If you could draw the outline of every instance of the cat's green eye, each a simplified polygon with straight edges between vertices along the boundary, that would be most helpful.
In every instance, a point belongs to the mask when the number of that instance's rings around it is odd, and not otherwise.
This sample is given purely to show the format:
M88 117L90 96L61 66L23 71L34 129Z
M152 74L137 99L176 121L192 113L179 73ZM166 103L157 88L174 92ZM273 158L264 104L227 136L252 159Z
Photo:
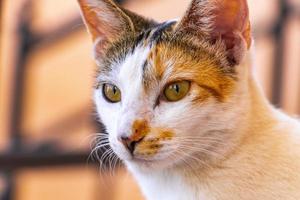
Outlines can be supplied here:
M164 91L164 95L167 100L170 101L175 102L173 101L178 101L185 97L189 91L190 87L190 82L188 81L177 81L179 82L174 82L168 85L167 86Z
M121 101L121 92L118 87L114 86L116 85L108 84L103 84L103 94L106 100L112 103L116 103Z

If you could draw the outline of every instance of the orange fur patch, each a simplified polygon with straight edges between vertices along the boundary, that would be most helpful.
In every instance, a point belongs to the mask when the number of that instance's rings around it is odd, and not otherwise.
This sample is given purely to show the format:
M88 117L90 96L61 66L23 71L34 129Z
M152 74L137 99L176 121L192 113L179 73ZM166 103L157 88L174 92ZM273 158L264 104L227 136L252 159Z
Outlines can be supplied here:
M148 123L146 120L138 120L134 121L134 122L132 126L132 131L131 140L136 141L138 141L147 135L149 132L150 131Z
M155 69L158 76L162 76L161 75L166 69L166 63L170 61L174 63L171 76L169 81L182 80L188 80L200 86L201 90L199 91L199 95L196 99L200 101L204 101L206 99L211 96L215 97L220 102L226 101L232 92L236 82L233 76L228 74L222 70L222 67L219 62L214 56L203 50L195 51L189 51L188 47L184 49L174 46L162 43L157 47L155 59Z
M174 133L171 131L167 130L163 128L151 128L151 135L148 135L149 137L143 140L137 145L136 149L136 153L140 155L147 156L155 155L163 146L164 145L160 142L162 141L169 140L173 137Z

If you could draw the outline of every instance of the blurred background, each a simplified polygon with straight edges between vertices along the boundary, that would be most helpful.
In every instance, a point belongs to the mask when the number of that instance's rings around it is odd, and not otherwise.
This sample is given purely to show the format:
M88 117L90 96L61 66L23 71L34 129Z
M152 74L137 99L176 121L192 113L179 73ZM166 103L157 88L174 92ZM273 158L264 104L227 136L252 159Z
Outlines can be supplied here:
M91 96L95 66L91 57L92 44L80 18L78 6L76 0L0 0L1 23L0 28L1 53L0 78L0 200L64 200L68 199L77 200L142 200L140 193L133 179L121 167L112 172L108 170L100 171L98 163L88 158L91 148L91 142L97 132L101 131L93 110ZM276 105L288 113L295 116L300 113L300 0L248 0L256 48L256 73L268 98ZM191 0L124 0L119 2L129 9L141 14L161 21L182 16Z

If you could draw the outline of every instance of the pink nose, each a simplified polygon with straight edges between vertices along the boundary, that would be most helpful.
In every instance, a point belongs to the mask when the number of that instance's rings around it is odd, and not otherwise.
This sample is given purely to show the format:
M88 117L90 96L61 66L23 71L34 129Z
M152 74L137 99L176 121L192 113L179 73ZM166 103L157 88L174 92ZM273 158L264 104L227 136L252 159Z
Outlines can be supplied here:
M144 137L138 139L136 138L124 136L121 136L119 139L126 148L132 155L134 151L137 144L142 141Z
M131 154L133 154L134 151L137 144L141 142L148 133L149 132L149 128L148 123L144 120L135 120L132 126L131 135L123 134L118 138L121 143L128 149Z

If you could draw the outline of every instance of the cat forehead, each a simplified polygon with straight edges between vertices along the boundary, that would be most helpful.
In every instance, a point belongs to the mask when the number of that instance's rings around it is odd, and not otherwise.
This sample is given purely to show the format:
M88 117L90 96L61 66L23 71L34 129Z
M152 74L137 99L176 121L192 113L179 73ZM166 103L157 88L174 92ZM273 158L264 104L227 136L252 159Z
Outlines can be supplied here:
M100 75L109 75L111 71L119 70L118 68L124 65L130 61L135 63L131 64L136 66L140 64L143 71L147 71L146 68L149 67L149 59L154 59L153 56L157 51L157 47L162 41L166 40L173 28L177 21L173 20L158 24L156 24L152 27L138 34L134 33L129 33L125 35L118 40L112 43L107 50L104 56L100 58L98 58L99 72ZM97 45L95 49L97 52ZM144 53L147 52L147 54Z
M159 83L165 84L169 81L174 81L183 79L193 81L201 85L214 84L209 86L217 89L222 86L224 79L226 83L228 77L232 77L234 73L233 68L226 67L225 56L219 52L215 46L209 45L204 41L195 42L195 38L189 35L177 35L173 34L172 30L176 22L173 21L160 24L153 27L138 34L128 34L112 44L99 64L99 77L107 77L114 80L118 77L114 75L122 76L121 81L129 82L135 79L137 84L143 85L145 89L151 88Z
M167 21L163 23L159 24L154 24L149 28L146 29L139 33L131 32L127 33L121 37L116 41L108 45L108 46L107 50L105 54L106 55L101 58L100 59L104 65L108 65L114 62L124 60L127 55L129 54L133 54L133 52L138 48L136 47L145 46L143 47L149 46L151 47L156 44L162 41L166 37L168 32L172 31L173 28L177 21L173 20L171 21ZM95 49L97 52L97 44L96 42ZM99 39L101 43L101 38L99 38Z

